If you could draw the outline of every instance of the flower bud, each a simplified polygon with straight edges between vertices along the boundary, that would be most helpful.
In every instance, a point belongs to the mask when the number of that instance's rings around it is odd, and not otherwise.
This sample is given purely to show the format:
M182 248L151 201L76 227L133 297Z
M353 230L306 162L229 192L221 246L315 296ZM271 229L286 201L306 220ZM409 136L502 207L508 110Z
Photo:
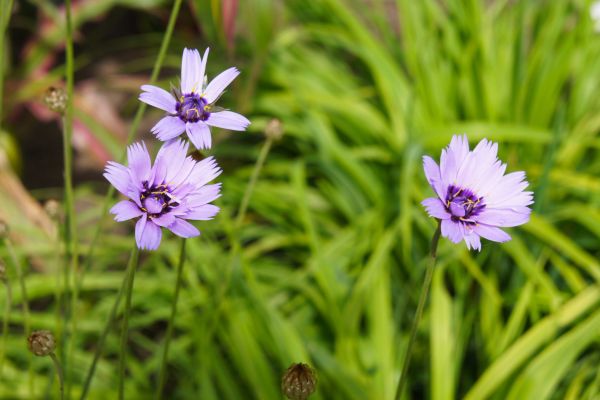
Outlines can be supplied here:
M46 90L44 97L44 102L50 110L60 114L64 114L66 108L68 96L64 89L60 88L51 87Z
M5 221L1 220L0 221L0 239L3 239L8 237L9 231L9 227L7 223Z
M289 400L306 400L316 389L317 380L315 372L309 365L302 363L295 363L289 367L282 378L281 387L283 393Z
M283 135L283 126L282 122L278 119L274 118L269 121L265 129L265 136L269 139L276 141L281 139Z
M44 209L47 214L51 219L56 220L60 219L61 213L61 206L59 202L57 200L53 199L48 199L44 204Z
M46 356L54 352L55 346L55 340L51 332L47 330L41 330L32 332L28 339L28 348L34 355L39 356Z

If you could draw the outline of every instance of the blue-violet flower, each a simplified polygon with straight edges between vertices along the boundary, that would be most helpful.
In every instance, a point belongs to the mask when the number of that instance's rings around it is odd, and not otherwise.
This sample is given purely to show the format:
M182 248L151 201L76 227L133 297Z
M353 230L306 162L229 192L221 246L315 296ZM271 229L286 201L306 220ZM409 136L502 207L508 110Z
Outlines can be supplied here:
M460 136L454 135L447 149L442 150L439 168L433 159L427 156L423 158L425 174L437 197L427 198L422 202L430 216L441 220L441 234L456 244L464 239L468 249L481 249L480 237L497 242L506 242L512 238L499 227L513 227L526 223L529 219L531 210L528 206L533 203L533 192L523 190L528 186L524 171L515 172L504 175L506 167L497 157L498 144L482 139L471 152L466 135Z
M134 143L127 148L128 166L111 161L106 166L104 176L115 188L130 199L118 202L110 211L118 222L140 217L135 226L135 236L137 245L140 249L155 250L160 245L163 227L184 238L196 237L200 234L199 230L185 220L211 220L218 212L220 208L209 203L219 197L221 184L207 184L218 176L221 171L214 158L210 157L198 162L187 155L188 143L182 140L174 140L164 144L159 151L153 166L146 146L142 143Z
M158 87L150 85L143 85L139 99L143 102L166 111L168 115L162 118L151 130L160 141L168 141L180 135L185 131L196 148L201 149L209 149L211 145L211 134L209 126L219 127L224 129L244 131L251 122L242 115L215 106L215 103L229 84L241 73L234 66L217 75L207 86L205 72L209 49L207 48L202 58L197 49L187 49L183 50L181 73L181 85L180 90L174 89L172 94Z

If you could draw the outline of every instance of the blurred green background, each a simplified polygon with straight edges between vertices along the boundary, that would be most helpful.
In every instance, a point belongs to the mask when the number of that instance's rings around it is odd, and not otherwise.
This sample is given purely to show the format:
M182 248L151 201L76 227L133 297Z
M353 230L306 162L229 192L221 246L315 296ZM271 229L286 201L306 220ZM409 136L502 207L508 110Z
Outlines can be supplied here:
M404 399L600 399L600 176L600 36L591 1L579 0L395 0L184 0L158 85L165 87L178 81L182 48L210 48L208 78L233 65L243 71L221 102L252 120L248 133L217 132L212 151L224 169L222 211L215 220L198 224L203 236L188 241L188 259L170 355L166 399L281 399L280 377L291 362L308 362L320 378L314 399L388 400L394 396L435 223L418 203L433 193L422 174L421 155L437 157L453 133L466 133L473 144L483 137L500 142L500 155L510 171L525 170L536 198L532 219L526 226L509 230L514 240L504 244L485 242L480 254L442 239L430 297L419 331ZM7 21L2 58L4 87L0 140L0 217L9 223L20 261L25 268L32 329L52 329L61 342L65 317L57 307L62 266L55 223L40 206L48 199L62 197L62 160L60 122L40 100L48 86L64 86L64 11L61 1L19 0L10 14L2 8L2 21ZM75 42L75 175L79 230L84 254L97 226L107 184L100 175L105 161L122 155L127 131L138 104L139 86L148 82L173 4L162 0L74 0ZM134 289L128 360L127 399L150 399L155 393L163 339L173 293L178 241L168 233L159 251L143 254ZM108 222L83 282L71 362L65 366L76 399L124 273L134 224ZM30 357L26 345L21 291L12 265L6 261L14 296L0 386L0 399L55 399L58 391L50 359ZM116 398L119 320L115 321L88 398ZM265 142L264 129L273 117L281 121L285 135L272 146L240 227L234 220L258 154ZM156 151L159 145L149 132L162 111L149 108L136 135ZM5 310L5 288L1 288L0 309ZM6 249L0 247L0 258L8 260Z

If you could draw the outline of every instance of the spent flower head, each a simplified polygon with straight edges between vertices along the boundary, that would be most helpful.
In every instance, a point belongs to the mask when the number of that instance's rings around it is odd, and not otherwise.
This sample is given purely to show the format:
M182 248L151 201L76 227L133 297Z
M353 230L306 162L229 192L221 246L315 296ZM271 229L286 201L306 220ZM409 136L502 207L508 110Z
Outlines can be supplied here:
M289 400L305 400L316 390L317 378L315 372L308 364L300 363L293 363L286 371L282 378L281 387L283 393Z
M53 111L60 114L64 114L66 108L67 102L68 97L66 91L61 88L51 87L46 90L44 97L44 101L48 108Z
M218 176L221 171L214 158L210 157L198 162L187 155L188 143L181 140L175 140L163 144L156 157L155 164L151 165L150 155L144 143L134 143L128 147L128 167L112 161L106 165L104 176L118 191L130 199L118 202L110 211L118 222L138 218L135 229L136 245L141 249L155 250L160 245L162 234L161 228L166 228L180 237L189 238L198 236L201 232L186 220L211 220L218 212L220 208L209 203L219 197L221 184L206 184Z
M528 186L524 171L515 172L505 175L506 166L497 157L498 144L482 139L471 152L466 135L461 136L455 135L446 149L442 150L439 167L432 158L427 156L423 158L425 174L437 197L427 198L422 202L430 216L441 220L441 234L456 244L463 240L469 249L481 249L480 237L497 242L506 242L512 238L500 227L513 227L526 223L529 219L531 210L528 206L533 203L533 192L523 190Z
M5 238L8 237L9 233L10 230L8 225L4 220L0 219L0 240Z
M207 48L202 58L198 50L185 48L183 52L181 71L181 83L180 90L174 89L172 94L158 87L150 85L143 85L139 99L143 102L166 111L167 115L160 120L151 130L160 141L167 141L176 137L185 132L196 148L201 149L210 149L212 144L210 126L233 130L244 131L251 122L240 114L217 107L215 104L229 84L239 75L239 71L234 67L228 69L216 76L208 85L205 74L209 49Z
M54 352L56 343L53 335L50 331L46 330L33 331L28 338L28 348L34 355L39 356L45 356L49 355Z

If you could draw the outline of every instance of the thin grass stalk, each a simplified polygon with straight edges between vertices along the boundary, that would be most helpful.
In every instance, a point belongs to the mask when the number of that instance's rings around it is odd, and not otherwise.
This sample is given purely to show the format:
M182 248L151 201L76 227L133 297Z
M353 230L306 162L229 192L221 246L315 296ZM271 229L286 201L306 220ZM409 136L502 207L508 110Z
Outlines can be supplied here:
M174 297L172 304L171 313L167 328L163 350L161 365L159 375L159 384L157 394L157 399L162 399L163 392L166 378L167 363L169 346L172 335L179 296L182 280L182 273L185 261L185 250L186 240L184 237L181 241L179 260L177 268L177 274Z
M79 290L82 284L84 273L91 268L94 253L103 228L111 201L116 191L112 185L110 185L104 199L99 221L85 258L84 265L78 278L76 284L76 289ZM155 64L154 64L150 79L149 84L155 84L165 59L167 50L171 40L177 18L182 4L182 0L175 0L173 5L168 23ZM139 104L127 136L127 144L131 143L140 123L147 106L146 103L139 102ZM122 164L126 157L126 151L124 151L119 159Z
M66 227L64 236L68 265L65 272L65 290L68 296L71 278L77 274L79 258L78 253L78 238L72 178L72 169L73 153L72 148L74 88L74 59L72 13L71 0L65 0L65 23L66 27L65 38L65 74L67 98L65 113L63 119L63 143L65 198ZM72 292L71 305L66 316L66 321L71 320L71 335L65 335L66 356L63 360L65 371L67 394L70 394L71 382L69 371L70 359L72 355L77 321L75 308L76 304L76 294Z
M2 10L2 15L0 18L0 59L3 59L0 61L0 132L2 129L3 105L3 101L1 101L3 99L4 81L4 60L5 49L4 45L6 36L5 33L9 23L13 4L13 0L2 0L0 9Z
M61 366L59 361L55 354L56 353L51 352L49 355L51 358L54 364L58 378L59 382L60 400L64 400L64 378Z
M123 315L123 324L121 334L119 362L119 399L124 400L125 367L126 361L126 355L128 336L129 319L131 307L132 294L136 269L138 264L139 254L139 250L136 243L134 246L130 262L130 267L128 271L126 289L125 293L126 299L125 307Z
M2 346L0 358L0 375L2 375L3 368L6 355L7 346L8 338L8 328L10 317L11 310L12 306L12 288L10 282L7 278L2 279L4 284L6 292L6 300L5 311L3 319L2 330Z
M8 252L15 269L21 290L21 298L24 320L24 326L25 336L27 337L31 334L30 321L30 312L25 280L25 275L19 259L10 239L7 236L4 240L4 244ZM33 393L33 372L32 355L29 353L28 359L29 363L28 372L28 378L30 394L31 396Z
M121 299L128 283L129 272L133 266L134 258L134 252L138 250L132 250L128 263L123 281L115 299L114 303L99 340L96 347L93 359L87 374L85 380L80 398L80 400L86 400L96 368L103 351L107 336L114 321L120 304Z
M234 226L234 231L237 231L241 225L247 211L248 205L264 163L272 145L273 140L272 137L267 137L267 139L262 147L258 158L256 162L250 179L247 187L243 196L239 211L236 218Z
M429 262L426 271L425 276L418 303L410 333L407 349L404 357L402 370L396 393L395 399L398 400L402 397L402 392L407 380L407 376L413 349L417 331L421 320L425 304L428 297L428 293L431 285L432 278L436 263L437 255L437 249L441 231L441 222L439 222L431 242Z

